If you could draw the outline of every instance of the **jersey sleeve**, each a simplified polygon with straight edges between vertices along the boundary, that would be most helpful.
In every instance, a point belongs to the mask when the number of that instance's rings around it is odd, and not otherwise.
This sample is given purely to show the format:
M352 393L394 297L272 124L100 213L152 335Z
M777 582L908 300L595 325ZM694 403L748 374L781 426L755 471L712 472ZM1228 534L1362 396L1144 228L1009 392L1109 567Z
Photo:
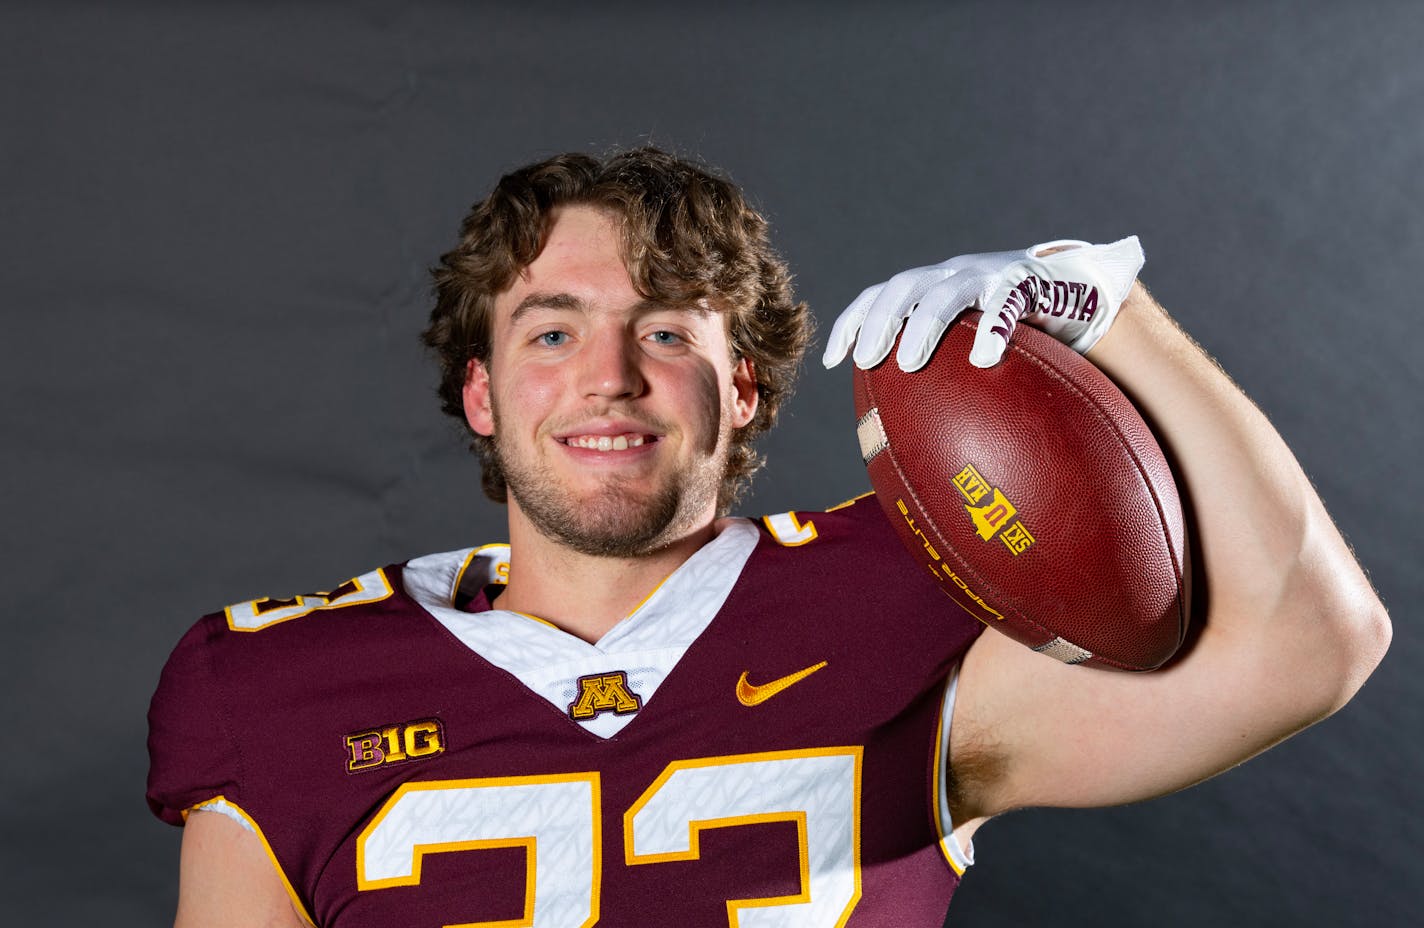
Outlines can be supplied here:
M148 747L150 760L146 799L154 813L169 824L182 825L188 810L220 796L240 804L239 758L224 709L224 700L214 668L214 639L225 631L220 618L209 617L196 624L178 643L166 664L150 706Z

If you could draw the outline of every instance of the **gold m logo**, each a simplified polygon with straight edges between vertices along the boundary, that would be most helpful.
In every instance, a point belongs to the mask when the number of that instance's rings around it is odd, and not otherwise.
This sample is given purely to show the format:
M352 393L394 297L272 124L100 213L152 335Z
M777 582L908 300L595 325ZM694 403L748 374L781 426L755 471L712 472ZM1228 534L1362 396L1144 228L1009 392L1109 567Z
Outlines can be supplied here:
M618 715L633 713L641 709L641 698L629 689L626 671L591 675L578 678L579 696L568 707L569 716L576 721L592 719L602 712L610 711Z
M967 501L966 510L974 523L978 536L985 541L991 540L997 534L1012 554L1016 556L1033 544L1035 540L1021 521L1015 521L1017 509L1000 489L992 486L972 464L968 464L951 481Z

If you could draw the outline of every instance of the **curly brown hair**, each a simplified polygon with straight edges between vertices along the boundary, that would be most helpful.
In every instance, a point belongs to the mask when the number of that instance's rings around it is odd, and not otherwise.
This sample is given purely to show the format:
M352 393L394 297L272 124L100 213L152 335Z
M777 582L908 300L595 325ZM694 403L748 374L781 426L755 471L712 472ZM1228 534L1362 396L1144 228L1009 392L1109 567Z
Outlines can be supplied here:
M593 205L609 211L620 221L624 258L633 287L643 297L667 303L690 303L703 299L726 309L734 358L748 358L755 373L759 400L754 420L736 432L718 497L718 511L726 513L764 459L753 448L754 439L773 425L782 404L790 394L814 325L806 304L794 301L788 267L768 242L766 220L748 204L740 189L708 168L649 146L600 158L578 153L562 154L506 174L486 199L474 206L462 224L459 243L434 268L436 303L422 339L437 354L441 368L439 391L443 411L467 425L462 394L470 361L490 362L490 320L495 298L541 253L555 208L568 205ZM482 461L484 493L497 502L507 501L507 487L491 438L472 432L472 448Z

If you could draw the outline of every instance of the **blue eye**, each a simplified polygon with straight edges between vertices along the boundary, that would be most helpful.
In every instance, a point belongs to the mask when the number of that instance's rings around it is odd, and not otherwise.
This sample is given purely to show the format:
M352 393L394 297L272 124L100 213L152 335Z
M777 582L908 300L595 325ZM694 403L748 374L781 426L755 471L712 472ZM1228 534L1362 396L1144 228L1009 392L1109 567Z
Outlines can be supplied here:
M660 330L652 333L647 337L658 345L674 345L680 343L681 339L676 333L665 330Z
M539 335L537 340L542 344L549 347L558 347L563 345L567 340L567 334L561 331L551 331Z

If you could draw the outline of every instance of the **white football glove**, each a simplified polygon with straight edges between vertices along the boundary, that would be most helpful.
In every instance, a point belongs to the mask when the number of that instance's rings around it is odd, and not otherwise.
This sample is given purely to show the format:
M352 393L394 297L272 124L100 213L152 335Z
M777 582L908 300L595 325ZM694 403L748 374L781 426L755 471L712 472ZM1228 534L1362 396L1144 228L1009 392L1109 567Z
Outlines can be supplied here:
M861 369L873 367L887 356L904 321L908 318L895 359L901 369L914 372L928 361L944 332L960 313L973 307L985 311L968 359L981 369L997 365L1019 320L1024 317L1082 354L1089 350L1110 326L1145 260L1136 235L1111 244L1097 245L1075 240L1050 241L1025 250L959 256L939 264L907 270L862 292L834 323L822 361L828 369L839 363L854 343L854 361ZM1042 256L1044 250L1064 246L1068 249Z

